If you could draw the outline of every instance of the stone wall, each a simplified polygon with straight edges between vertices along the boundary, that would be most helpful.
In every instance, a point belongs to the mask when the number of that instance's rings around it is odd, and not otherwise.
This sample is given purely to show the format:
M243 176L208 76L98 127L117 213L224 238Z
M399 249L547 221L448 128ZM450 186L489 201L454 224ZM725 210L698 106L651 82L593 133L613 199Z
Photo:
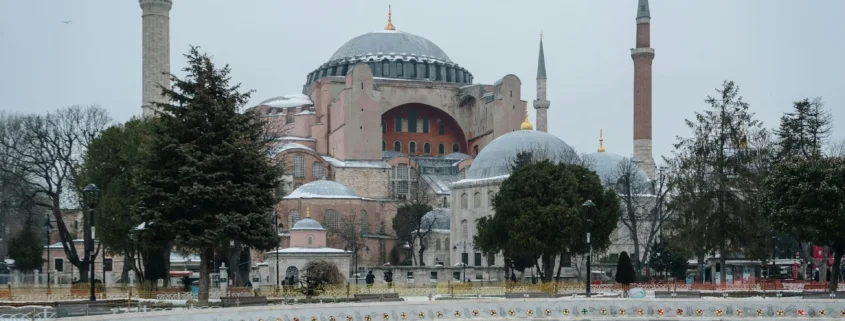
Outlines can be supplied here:
M358 195L362 197L378 199L384 199L388 198L389 194L388 188L390 175L389 169L383 168L338 167L333 167L333 180L350 188Z

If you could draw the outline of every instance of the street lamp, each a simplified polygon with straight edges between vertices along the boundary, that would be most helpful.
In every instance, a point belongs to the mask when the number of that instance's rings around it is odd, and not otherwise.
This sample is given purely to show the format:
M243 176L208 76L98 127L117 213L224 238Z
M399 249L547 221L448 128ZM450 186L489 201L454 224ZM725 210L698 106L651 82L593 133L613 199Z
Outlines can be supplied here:
M279 243L281 242L278 242L276 248L275 259L276 281L276 291L278 291L280 284L279 258ZM274 206L274 212L273 210L274 218L274 222L276 229L277 237L280 233L279 232L280 226L279 221L278 223L279 218L278 214Z
M586 279L586 297L591 297L591 243L590 239L591 233L591 227L592 221L590 216L590 212L596 205L590 200L588 200L582 205L584 213L584 217L586 222L587 231L586 229L586 242L588 247L588 251L586 265L587 274Z
M47 214L45 218L44 230L46 235L47 255L47 282L48 294L50 291L50 275L51 271L50 267L51 261L50 255L51 250L50 245L50 236L52 232L52 225L50 219L50 214Z
M83 199L85 204L89 209L89 217L88 221L90 226L89 231L86 236L86 246L85 259L90 265L90 301L96 301L95 290L95 266L92 259L94 250L95 226L94 222L95 218L95 214L94 211L100 199L99 189L93 184L90 184L83 189Z
M772 239L772 262L770 272L770 279L774 280L775 279L774 272L776 269L776 265L775 261L776 257L776 234L773 233L771 237Z

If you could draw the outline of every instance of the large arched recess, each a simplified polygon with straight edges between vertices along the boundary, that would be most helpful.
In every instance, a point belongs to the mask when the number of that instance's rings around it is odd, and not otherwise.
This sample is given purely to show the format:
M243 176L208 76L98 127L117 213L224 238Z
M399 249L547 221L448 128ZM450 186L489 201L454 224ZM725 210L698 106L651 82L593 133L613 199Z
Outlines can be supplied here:
M395 142L400 142L402 153L413 155L431 155L435 156L448 154L453 152L453 144L458 143L460 153L467 153L467 142L465 133L452 116L438 108L429 105L417 103L408 103L391 108L382 115L382 133L384 150L393 151ZM417 119L416 132L409 132L409 119ZM401 130L397 131L396 124L397 118L402 120ZM410 146L411 141L415 143L416 151L411 153ZM425 153L425 143L430 143L430 152ZM428 123L428 131L426 134L424 123L427 119ZM440 143L444 145L442 152L439 148ZM440 129L441 123L443 127L442 135Z

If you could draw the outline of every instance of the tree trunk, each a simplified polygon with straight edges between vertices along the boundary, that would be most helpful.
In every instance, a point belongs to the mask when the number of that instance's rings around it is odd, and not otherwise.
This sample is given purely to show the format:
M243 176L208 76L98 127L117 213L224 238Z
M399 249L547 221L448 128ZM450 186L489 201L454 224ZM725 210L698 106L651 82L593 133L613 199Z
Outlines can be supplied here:
M418 265L421 266L425 266L424 257L424 255L425 247L421 246L419 250L419 254Z
M704 260L705 256L703 254L699 254L696 258L697 260L697 264L698 278L700 278L701 282L701 283L705 283L704 264ZM711 276L711 280L713 278L712 274Z
M199 266L200 270L199 286L198 301L200 303L208 303L210 287L210 264L208 264L209 260L213 258L213 247L208 247L200 250L200 262Z
M839 279L841 262L843 254L843 248L838 248L834 250L834 263L832 267L830 283L829 284L829 291L835 293L838 288L838 283Z
M124 256L123 269L122 269L120 278L121 282L119 283L127 284L129 279L129 273L132 267L132 260L131 260L129 255L126 255L125 250L124 252Z
M566 254L566 252L562 252L560 255L560 257L557 270L556 277L559 281L560 278L563 265L564 254L565 256Z
M80 275L78 280L80 283L84 283L89 281L89 275L90 271L88 261L83 260L80 263L77 267L79 274Z
M544 282L548 282L552 281L552 277L554 274L554 256L550 254L543 254L542 258L543 264L542 274L542 278Z

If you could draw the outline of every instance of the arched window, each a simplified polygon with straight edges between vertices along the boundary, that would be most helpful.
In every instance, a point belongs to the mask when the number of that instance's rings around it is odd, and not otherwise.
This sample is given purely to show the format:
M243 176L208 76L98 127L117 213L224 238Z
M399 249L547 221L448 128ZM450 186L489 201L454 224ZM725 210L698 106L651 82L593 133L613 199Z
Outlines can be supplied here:
M401 142L397 140L397 141L394 142L393 150L396 152L401 152Z
M467 240L469 235L468 234L468 221L465 219L461 221L461 235L464 240Z
M492 208L494 205L494 203L493 203L495 195L493 191L488 191L488 202L487 206L490 208Z
M460 152L460 145L458 143L454 143L452 147L453 152Z
M383 120L382 119L381 124L382 133L386 133L387 131L387 125L385 121Z
M481 194L480 192L476 192L474 195L474 202L473 207L476 208L480 208L481 206Z
M382 75L385 76L389 76L389 64L386 60L383 64L382 69Z
M333 230L337 229L338 225L338 213L336 210L332 209L327 209L325 213L324 224L328 230Z
M317 180L323 179L324 177L324 169L322 163L315 161L312 165L312 179Z
M409 143L409 153L416 153L416 143L412 141L412 142Z
M367 214L366 210L361 210L361 223L360 221L361 227L361 232L364 233L368 232L369 225L368 218L368 212Z
M292 228L296 222L298 222L300 220L300 216L298 210L294 209L292 209L291 211L290 209L288 220L289 221L288 224L289 228Z
M445 153L445 145L443 143L439 143L441 144L438 144L438 154L442 154L441 155Z
M439 251L443 249L442 248L441 240L442 239L438 238L437 237L435 245L435 250Z
M465 193L461 195L461 208L463 209L467 209L468 205L468 195Z
M295 155L294 158L294 177L299 178L305 177L304 157L303 155Z
M445 126L442 121L441 123L440 121L438 131L439 135L444 135L445 133Z
M448 236L446 239L445 237L444 248L447 250L451 249L450 248L450 239Z
M386 151L386 141L383 140L382 145L382 150L385 151Z
M403 74L403 66L402 62L398 62L397 60L396 65L396 75L398 76L402 76Z
M431 144L427 142L425 143L424 144L424 153L426 154L430 154L431 152Z
M289 266L286 270L285 275L286 279L290 282L294 282L294 283L298 282L299 272L298 268L294 266Z
M311 245L313 244L313 236L309 235L308 238L308 243L306 244Z

